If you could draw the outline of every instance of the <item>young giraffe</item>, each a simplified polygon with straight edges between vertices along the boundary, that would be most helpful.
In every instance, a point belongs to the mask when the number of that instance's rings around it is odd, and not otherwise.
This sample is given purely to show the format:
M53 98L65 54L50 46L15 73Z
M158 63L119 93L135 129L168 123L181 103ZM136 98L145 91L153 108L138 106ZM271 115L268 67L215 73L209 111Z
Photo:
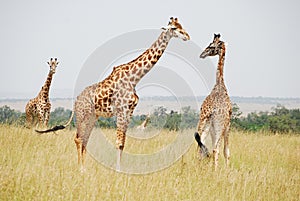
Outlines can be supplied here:
M218 163L218 158L220 142L222 137L224 137L224 155L227 167L229 160L230 154L228 145L229 141L229 134L230 122L232 111L232 107L230 99L228 95L223 76L223 70L226 50L224 42L220 40L220 34L214 34L214 38L212 43L201 53L200 58L205 58L208 56L213 56L218 55L219 57L217 72L216 77L216 83L213 89L203 102L201 107L200 118L198 125L198 132L195 133L195 138L200 148L200 156L201 158L209 156L208 150L204 144L206 138L208 133L210 132L212 139L214 165L216 170Z
M73 113L69 121L66 125L51 129L49 130L51 131L62 129L69 125L72 119L74 112L76 113L77 129L75 140L78 153L78 162L81 166L81 170L83 170L86 151L86 148L91 132L98 117L108 117L117 116L117 131L116 148L118 149L116 167L119 172L120 170L120 162L125 143L126 133L128 125L139 99L136 93L135 88L138 83L152 68L163 54L171 38L180 38L185 41L190 39L189 35L182 27L177 18L170 18L168 25L162 32L156 41L152 45L152 46L135 59L128 63L113 68L112 73L107 78L100 82L85 88L76 99ZM50 131L48 130L41 133L48 132Z
M26 119L27 127L37 126L36 125L37 123L35 119L38 118L38 127L42 126L47 127L49 119L51 107L51 104L49 98L49 91L53 75L56 71L56 68L58 64L57 58L53 59L51 57L50 62L46 62L49 64L50 68L47 78L37 97L30 99L25 108L26 115Z
M146 118L142 123L141 125L137 126L137 129L142 130L142 131L145 130L145 129L147 126L150 120L150 115L148 114Z

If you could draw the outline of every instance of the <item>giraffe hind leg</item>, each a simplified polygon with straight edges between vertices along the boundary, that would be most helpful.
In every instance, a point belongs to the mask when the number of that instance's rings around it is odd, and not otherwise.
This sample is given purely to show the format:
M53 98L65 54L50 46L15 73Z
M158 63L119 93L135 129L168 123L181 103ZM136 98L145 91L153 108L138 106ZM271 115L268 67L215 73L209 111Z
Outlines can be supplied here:
M196 140L200 148L200 152L199 150L200 155L200 159L207 158L205 157L210 157L210 155L208 149L205 145L205 141L208 135L209 132L210 134L211 125L211 121L208 119L204 119L200 121L198 128L198 132L196 132L194 136L195 136L195 140ZM200 131L200 135L199 133Z
M33 121L34 119L32 114L28 113L26 113L26 126L27 128L31 128L33 123Z
M82 141L78 136L78 134L77 134L74 140L76 145L78 156L78 165L80 165L81 170L83 170L82 157L82 153L83 149L82 151L83 146L82 145Z
M79 138L76 136L74 140L76 145L78 156L78 164L80 167L80 172L84 172L85 170L85 165L86 149L86 144L85 146L81 138Z
M208 149L201 141L200 136L198 132L197 131L194 135L196 142L197 140L198 145L200 148L200 150L202 157L210 157L210 155Z
M229 130L230 126L228 125L225 130L224 137L224 153L225 163L228 168L230 156L229 143Z
M215 169L216 170L218 166L219 148L223 137L225 138L226 132L227 127L223 124L220 124L217 120L214 124L213 128L214 131L211 136L212 136L213 154L214 167ZM224 142L224 152L225 150L226 142ZM226 157L225 158L226 160Z
M86 114L86 117L84 121L79 121L78 124L77 133L75 139L74 139L76 146L78 154L78 163L80 166L80 170L82 173L85 169L85 164L86 149L90 134L91 134L92 130L97 119L94 115L93 113L91 114Z
M218 166L218 159L219 151L220 137L218 137L218 135L216 131L212 133L212 139L213 153L214 169L216 170Z
M31 101L29 101L26 106L25 108L26 118L26 126L27 128L31 128L33 126L34 122L33 106L31 105Z

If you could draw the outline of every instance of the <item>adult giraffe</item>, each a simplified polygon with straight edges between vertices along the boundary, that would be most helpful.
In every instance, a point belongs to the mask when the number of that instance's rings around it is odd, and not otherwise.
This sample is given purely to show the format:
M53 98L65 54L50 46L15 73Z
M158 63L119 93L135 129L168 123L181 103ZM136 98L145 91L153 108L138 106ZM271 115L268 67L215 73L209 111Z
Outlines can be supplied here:
M201 105L200 118L197 131L195 134L195 138L200 148L200 156L201 158L209 156L208 150L204 144L206 138L208 133L212 134L211 135L213 152L214 164L215 170L218 165L218 159L219 149L220 143L222 138L224 138L224 154L226 165L228 165L229 161L230 154L229 149L229 134L230 122L232 111L232 107L230 99L228 95L223 76L223 71L225 56L226 48L224 42L220 40L220 34L214 34L214 38L212 43L201 53L200 58L205 58L208 56L219 56L218 66L216 76L216 83L210 94L209 94Z
M38 118L38 127L42 126L47 127L49 119L51 107L51 105L49 97L49 92L52 79L54 74L55 74L58 63L57 58L53 59L52 57L49 62L47 62L50 68L47 78L37 97L30 99L25 108L26 118L26 123L29 128L33 126L36 126L36 123L35 118Z
M76 114L77 128L77 132L74 140L76 144L78 153L78 161L83 171L86 151L86 148L91 132L98 117L108 117L117 116L117 131L116 148L118 149L116 167L119 172L122 153L125 145L126 132L128 127L128 125L139 99L136 93L135 88L138 83L152 68L163 54L171 38L180 38L185 41L189 40L190 38L188 34L182 27L177 18L171 17L169 22L166 28L162 28L162 32L158 38L151 46L151 47L135 59L128 63L115 67L110 75L102 81L93 85L86 87L76 99L74 109ZM74 112L74 110L69 121L66 125L60 126L44 131L37 131L43 133L62 129L69 125L72 119Z

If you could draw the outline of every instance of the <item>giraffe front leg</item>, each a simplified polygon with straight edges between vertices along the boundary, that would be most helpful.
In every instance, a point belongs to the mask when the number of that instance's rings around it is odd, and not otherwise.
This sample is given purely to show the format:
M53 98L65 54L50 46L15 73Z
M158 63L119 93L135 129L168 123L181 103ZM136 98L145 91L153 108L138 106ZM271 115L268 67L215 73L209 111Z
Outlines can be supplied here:
M121 165L120 167L121 162L122 154L125 144L126 134L127 124L125 127L125 123L127 122L120 122L119 124L118 122L117 135L116 143L117 153L116 170L119 171L120 171Z
M48 127L48 124L50 116L50 110L51 106L49 106L49 109L45 110L44 119L44 127Z
M119 171L121 170L121 163L122 153L125 145L126 133L131 115L132 115L132 112L128 111L129 112L119 113L117 116L117 136L116 143L117 153L116 170Z
M132 97L124 104L125 103L120 104L118 108L117 109L117 136L116 143L117 153L116 170L119 171L121 170L121 162L122 154L125 144L126 134L129 122L132 116L134 110L137 104L139 99L137 95L134 93L129 92L126 97ZM127 95L123 95L124 98Z
M49 116L50 114L49 113L51 112L48 111L44 113L46 114L45 115L43 125L44 127L48 127Z
M43 128L44 122L44 113L45 115L44 111L39 111L38 114L38 120L37 127L39 128Z

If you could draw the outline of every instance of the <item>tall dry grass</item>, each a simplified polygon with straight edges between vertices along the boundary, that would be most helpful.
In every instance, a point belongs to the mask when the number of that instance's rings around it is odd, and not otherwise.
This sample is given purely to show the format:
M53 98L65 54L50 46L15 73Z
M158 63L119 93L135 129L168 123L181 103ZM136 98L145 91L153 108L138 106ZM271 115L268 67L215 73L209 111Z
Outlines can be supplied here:
M230 145L232 157L230 167L224 168L224 158L220 154L220 165L218 171L213 171L212 161L198 161L196 142L193 143L187 153L170 167L150 174L134 175L118 173L101 165L88 154L86 164L86 172L82 174L78 171L76 147L73 139L75 131L69 130L58 132L58 135L51 134L39 135L30 130L16 127L11 127L4 125L0 125L0 200L144 200L267 200L300 200L300 135L271 135L267 133L245 133L231 132ZM159 135L147 140L139 140L129 137L126 143L125 150L140 153L144 150L151 152L156 149L164 146L174 140L175 133L164 131ZM115 131L111 130L105 130L108 140L114 141Z

